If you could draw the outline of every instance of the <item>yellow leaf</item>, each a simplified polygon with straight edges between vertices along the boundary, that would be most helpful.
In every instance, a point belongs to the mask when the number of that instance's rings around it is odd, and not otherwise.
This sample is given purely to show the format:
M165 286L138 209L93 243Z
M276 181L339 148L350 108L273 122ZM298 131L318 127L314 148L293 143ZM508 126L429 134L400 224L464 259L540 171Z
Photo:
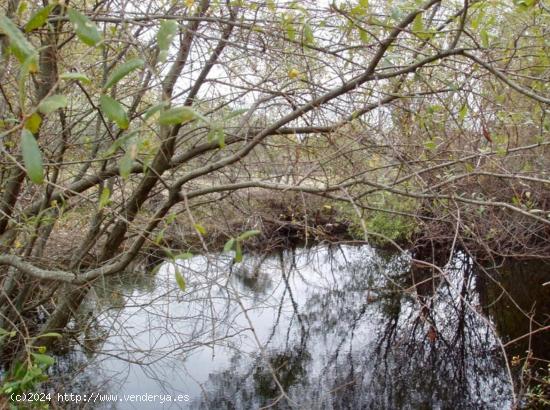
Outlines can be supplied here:
M33 113L31 116L26 119L25 124L25 128L29 130L31 133L35 134L39 131L42 120L41 116L37 113Z
M206 235L206 230L202 225L198 224L194 224L194 226L197 232L202 235Z
M194 0L185 0L185 3L186 7L191 8L193 6L194 2Z
M300 74L300 73L297 69L293 68L289 70L288 74L289 78L294 79L296 79Z

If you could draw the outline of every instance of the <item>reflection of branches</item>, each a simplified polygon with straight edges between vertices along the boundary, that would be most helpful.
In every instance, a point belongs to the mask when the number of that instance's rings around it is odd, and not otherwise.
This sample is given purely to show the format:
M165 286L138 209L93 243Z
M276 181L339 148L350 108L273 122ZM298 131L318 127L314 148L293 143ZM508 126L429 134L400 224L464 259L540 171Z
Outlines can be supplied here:
M288 281L288 275L293 271L286 272L284 260L282 254L279 254L279 259L280 263L281 273L285 286L285 292L288 292L289 297L291 301L295 316L296 316L300 325L301 333L301 339L300 346L302 347L306 344L307 332L303 322L302 316L299 311L298 306L295 300L293 295L292 290ZM291 270L294 267L294 266L291 266ZM294 259L292 264L294 265ZM283 299L280 300L283 301Z
M472 394L484 394L482 385L478 385L478 393L467 388L459 387L469 383L468 378L475 373L477 380L488 371L492 372L491 367L497 368L491 362L491 358L483 358L483 352L487 345L487 340L475 340L476 335L488 332L477 324L478 320L470 310L467 314L465 304L459 301L457 306L450 302L457 294L447 293L452 288L447 286L447 290L433 295L431 311L438 314L431 318L438 330L437 339L431 340L425 340L425 334L412 333L399 340L400 348L395 347L395 336L407 327L396 331L405 323L413 322L415 327L418 323L418 318L400 319L401 326L397 326L397 320L392 321L388 324L386 332L379 342L379 349L382 349L382 341L385 340L384 351L380 351L379 357L384 358L384 362L375 367L376 383L385 383L376 377L387 377L386 382L393 378L419 380L415 374L424 374L425 383L433 383L437 380L437 386L448 386L448 394L452 395L445 398L445 402L458 399L462 403L475 402L476 398ZM466 287L472 288L468 284L469 273L462 269L458 269L456 274L464 276L461 282L463 291ZM399 364L394 362L401 357L397 349L407 351L407 360ZM420 371L413 368L418 365L423 366L429 366L429 370ZM426 394L435 386L422 384L421 389L426 389ZM449 309L446 314L442 315L442 308ZM463 314L456 317L456 309ZM412 372L407 376L399 376L407 372ZM396 392L396 399L403 393ZM425 362L426 358L430 358L430 362ZM415 389L421 388L417 384ZM392 374L387 374L390 369Z
M289 405L295 405L294 401L289 398L283 386L279 380L277 374L276 369L274 369L265 350L263 343L260 340L257 334L253 323L249 315L233 285L232 285L235 296L237 302L241 308L244 316L250 327L250 331L251 331L263 358L265 363L268 367L274 382L275 382L280 392L280 396L278 397L269 405L266 408L273 406L279 402L282 398L286 399Z
M242 408L272 405L284 409L296 405L315 408L321 403L330 403L335 408L363 407L397 408L406 403L412 406L452 402L464 407L483 402L507 403L508 392L493 389L506 386L506 373L495 352L498 342L491 327L472 309L481 299L474 291L480 287L469 257L459 251L443 270L419 269L411 278L409 258L378 255L367 247L342 246L336 247L315 247L261 258L260 275L270 274L270 285L266 288L250 288L234 275L248 266L257 267L258 263L253 256L244 266L236 266L229 280L223 274L231 261L227 258L202 257L180 264L187 277L189 289L183 297L172 291L174 284L169 282L159 288L162 275L156 277L156 286L141 286L153 302L148 305L140 295L125 295L128 312L121 308L104 310L114 314L115 332L125 331L104 345L104 361L116 357L148 368L147 376L166 386L166 372L178 370L179 363L166 360L177 352L183 355L183 365L200 386L203 401L194 403L201 408L228 406ZM226 368L213 368L208 381L194 376L189 359L215 344L217 358L232 354ZM140 338L160 331L169 335L170 344L158 337L149 348L156 351L145 356ZM117 346L120 350L134 351L131 356L120 355L113 348L118 336L127 338L132 333L136 343ZM136 327L138 317L147 318L146 327L139 331ZM205 299L214 304L216 317L210 316ZM174 325L164 328L162 322L168 319L168 310ZM109 297L114 290L106 286L102 297ZM265 327L266 316L256 316L256 311L270 312ZM436 330L435 337L428 336L431 326ZM238 341L254 341L254 348L244 343ZM191 329L176 323L192 323ZM214 340L210 334L213 327L217 332Z

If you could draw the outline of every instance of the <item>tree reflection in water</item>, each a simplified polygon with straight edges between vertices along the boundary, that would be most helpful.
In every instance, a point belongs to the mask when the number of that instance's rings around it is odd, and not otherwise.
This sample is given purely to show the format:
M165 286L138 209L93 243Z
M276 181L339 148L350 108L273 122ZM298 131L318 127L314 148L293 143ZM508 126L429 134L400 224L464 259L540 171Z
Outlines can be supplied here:
M548 325L549 299L548 288L540 285L550 279L546 265L518 264L492 271L474 267L470 258L459 254L440 272L411 264L408 255L395 256L364 246L319 246L260 257L247 256L244 263L232 266L228 258L198 257L182 263L189 289L183 296L174 284L172 267L164 265L151 285L141 287L154 290L127 299L127 308L108 310L105 320L115 311L120 326L111 325L111 334L104 346L114 355L117 345L121 352L98 365L108 369L124 353L134 367L149 360L148 370L136 379L121 381L116 392L132 391L131 383L143 383L141 389L153 390L147 374L154 373L166 392L176 387L189 394L189 382L201 387L192 393L192 409L253 409L274 404L273 408L341 409L450 408L508 408L513 402L510 376L496 333L504 344L529 332L529 320L511 302L510 296L526 312L537 306L531 322L532 329ZM531 339L532 356L548 360L548 337L542 331ZM510 346L509 355L525 354L527 338ZM152 372L155 363L171 354L171 361ZM517 366L512 368L518 393L522 389ZM259 349L251 336L250 323L262 345ZM154 315L154 320L143 320L144 315ZM281 387L289 398L281 397ZM511 292L503 296L502 287Z
M477 290L497 287L480 275L476 276L468 258L458 256L446 270L447 279L435 278L430 270L413 269L409 272L407 258L373 256L355 259L343 266L333 262L328 264L334 281L329 288L320 287L303 301L303 308L296 312L296 318L302 317L305 328L294 326L294 335L285 328L273 332L286 332L288 336L283 350L273 347L269 358L289 396L306 408L348 409L356 408L504 408L511 405L512 393L502 354L493 332L481 315L481 306L488 306L488 300L481 300ZM211 376L211 390L200 408L253 408L273 402L279 395L270 373L254 362L239 373L238 368ZM318 267L326 277L326 264L313 249L307 257L309 268ZM290 263L288 275L304 281L295 265ZM332 248L329 253L346 253L346 248ZM291 295L292 281L286 280L287 294ZM524 316L509 319L527 324ZM524 335L527 329L523 326L514 336ZM292 407L278 402L277 408ZM286 258L295 262L295 254ZM504 333L496 321L499 332Z

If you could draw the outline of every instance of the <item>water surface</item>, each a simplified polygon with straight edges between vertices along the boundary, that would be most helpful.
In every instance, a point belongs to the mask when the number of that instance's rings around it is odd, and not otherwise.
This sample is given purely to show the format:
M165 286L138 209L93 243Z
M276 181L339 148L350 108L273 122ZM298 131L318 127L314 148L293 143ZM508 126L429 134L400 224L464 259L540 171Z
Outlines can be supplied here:
M266 256L246 256L244 263L234 264L230 255L197 256L174 264L165 262L155 274L132 273L98 284L87 302L82 317L87 329L80 337L80 346L60 360L57 369L76 376L64 381L74 392L89 393L187 395L190 401L175 403L104 403L94 408L131 409L135 408L254 409L276 403L274 408L340 409L382 409L507 408L513 403L510 376L515 377L517 372L506 366L497 336L509 340L526 333L530 322L522 314L500 303L507 303L495 283L474 270L469 259L459 254L445 269L443 274L419 267L411 269L408 257L378 252L367 246L314 246ZM548 269L544 267L533 273L528 268L526 282L548 280ZM175 281L175 269L179 270L187 282L184 292ZM540 355L549 346L547 338L535 339ZM86 310L99 313L98 319L86 322ZM540 298L539 311L549 311ZM491 272L509 278L511 274ZM546 298L548 292L534 297Z

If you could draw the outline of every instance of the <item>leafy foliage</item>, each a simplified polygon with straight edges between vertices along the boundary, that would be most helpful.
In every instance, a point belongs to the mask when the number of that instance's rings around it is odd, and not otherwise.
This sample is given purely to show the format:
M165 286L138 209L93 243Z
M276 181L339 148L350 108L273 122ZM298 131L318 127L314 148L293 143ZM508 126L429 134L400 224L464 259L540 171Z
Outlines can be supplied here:
M104 87L106 89L108 89L117 83L123 78L132 72L144 66L144 60L137 58L136 59L132 59L117 67L111 74L108 78Z
M41 27L45 24L50 13L54 7L54 4L50 4L36 11L31 17L25 26L25 32L29 32L36 29Z
M92 47L98 46L102 42L102 38L97 28L93 22L86 16L73 8L69 8L67 11L67 14L70 20L79 39L85 44Z
M42 154L34 135L27 129L23 129L21 135L21 151L27 174L31 181L37 184L42 184L44 180L44 176Z
M62 95L52 95L43 100L38 106L39 111L44 114L49 114L59 109L67 106L68 100L66 96Z
M103 94L100 98L100 102L101 108L103 112L108 118L116 123L120 129L127 129L129 125L129 119L127 114L124 108L120 103L109 96Z

